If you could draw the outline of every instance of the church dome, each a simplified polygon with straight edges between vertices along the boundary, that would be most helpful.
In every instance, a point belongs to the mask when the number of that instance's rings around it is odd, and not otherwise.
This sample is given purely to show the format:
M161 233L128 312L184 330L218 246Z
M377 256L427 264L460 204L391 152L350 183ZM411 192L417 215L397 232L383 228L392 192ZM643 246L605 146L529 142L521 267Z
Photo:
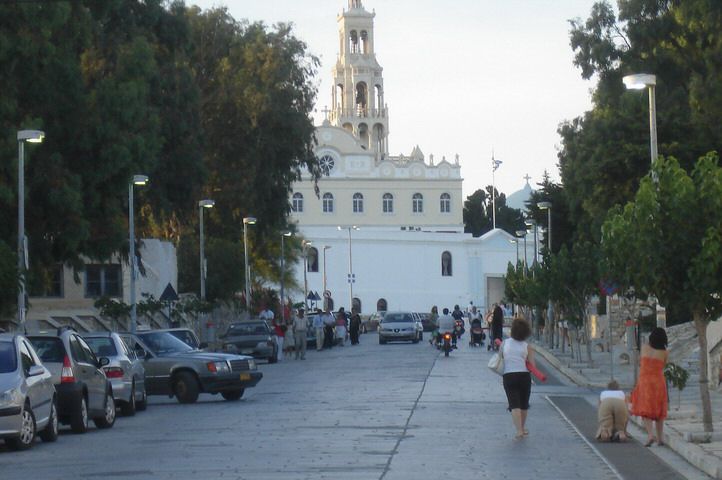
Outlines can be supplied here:
M527 209L526 202L530 199L531 195L534 190L530 186L528 178L523 188L507 196L506 202L507 206L524 211Z

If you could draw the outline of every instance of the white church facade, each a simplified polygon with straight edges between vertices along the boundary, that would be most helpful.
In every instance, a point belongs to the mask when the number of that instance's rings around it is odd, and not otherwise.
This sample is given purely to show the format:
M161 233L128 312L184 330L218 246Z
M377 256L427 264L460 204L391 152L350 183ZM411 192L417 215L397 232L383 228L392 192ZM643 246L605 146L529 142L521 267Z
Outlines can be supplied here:
M295 273L296 281L305 291L330 294L335 308L353 305L365 314L380 310L411 310L429 312L432 306L453 308L455 304L465 307L471 302L484 309L503 298L507 263L516 261L517 249L512 236L498 228L479 238L463 233L463 202L461 169L458 158L435 160L432 154L427 157L417 145L409 155L391 156L388 151L388 108L384 98L382 69L376 60L373 26L374 13L366 12L360 0L349 0L348 8L338 16L340 53L333 70L334 82L332 105L323 124L317 128L317 154L322 175L316 186L308 172L303 172L302 179L294 183L290 197L292 222L296 223L299 233L308 241L306 265L298 265Z

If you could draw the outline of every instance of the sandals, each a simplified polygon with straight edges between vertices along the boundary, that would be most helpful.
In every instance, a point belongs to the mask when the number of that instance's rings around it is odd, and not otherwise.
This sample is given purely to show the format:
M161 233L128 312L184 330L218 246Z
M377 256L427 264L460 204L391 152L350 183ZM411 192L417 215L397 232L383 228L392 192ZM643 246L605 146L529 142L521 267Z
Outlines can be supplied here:
M648 439L647 443L645 443L644 447L650 447L654 444L656 440L653 437L652 439Z

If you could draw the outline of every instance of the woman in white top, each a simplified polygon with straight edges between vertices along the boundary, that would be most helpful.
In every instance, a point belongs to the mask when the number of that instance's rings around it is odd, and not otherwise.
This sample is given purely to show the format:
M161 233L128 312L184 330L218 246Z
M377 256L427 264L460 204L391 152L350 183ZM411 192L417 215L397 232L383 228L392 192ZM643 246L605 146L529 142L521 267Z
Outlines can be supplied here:
M515 318L512 323L510 337L503 341L502 348L504 363L503 383L508 401L508 408L512 415L513 422L516 429L516 440L525 437L530 433L525 427L529 405L529 401L531 390L531 376L526 364L528 362L535 367L533 350L525 340L531 335L531 328L528 322L522 318Z
M600 395L598 411L598 420L599 426L596 437L599 441L618 441L622 442L626 441L628 437L626 431L629 415L627 407L626 396L624 391L620 390L618 383L613 379L608 385L607 390L602 391Z

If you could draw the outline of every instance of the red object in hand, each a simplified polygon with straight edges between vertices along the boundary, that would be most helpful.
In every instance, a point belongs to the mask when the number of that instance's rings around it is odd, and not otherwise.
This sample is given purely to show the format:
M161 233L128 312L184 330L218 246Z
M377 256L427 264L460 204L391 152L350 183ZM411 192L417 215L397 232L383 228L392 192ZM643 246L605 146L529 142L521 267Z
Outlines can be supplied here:
M526 366L530 373L541 382L546 382L547 378L544 374L528 361L526 361Z

